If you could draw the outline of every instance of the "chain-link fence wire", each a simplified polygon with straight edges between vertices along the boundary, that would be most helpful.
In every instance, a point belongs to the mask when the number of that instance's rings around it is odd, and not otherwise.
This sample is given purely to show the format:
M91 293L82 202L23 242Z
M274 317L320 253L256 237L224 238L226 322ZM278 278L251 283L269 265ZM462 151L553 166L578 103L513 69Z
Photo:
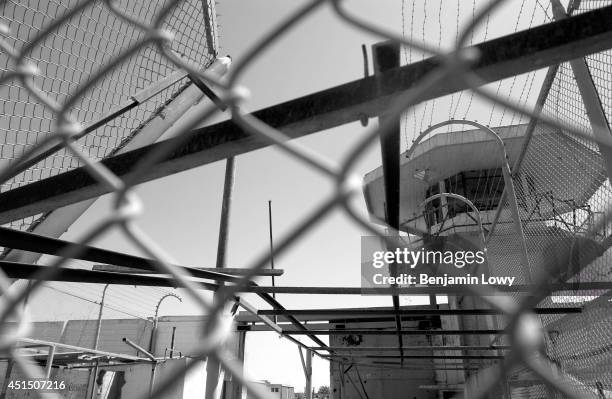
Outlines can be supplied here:
M98 66L106 64L135 42L145 37L146 33L116 15L100 2L94 2L67 20L24 54L25 59L37 66L39 72L34 78L34 83L54 100L60 103L65 101L78 86L84 83ZM109 73L92 87L72 107L73 115L84 125L97 121L110 111L123 104L135 93L169 75L176 67L158 52L153 45L147 45ZM2 145L0 165L4 168L23 155L27 149L52 135L54 115L27 90L15 82L4 84L0 107L3 121L0 125L0 141ZM127 142L147 120L182 90L189 81L182 79L139 106L102 126L78 141L77 145L92 159L97 160L113 154ZM62 16L80 2L78 1L7 1L2 8L2 21L12 32L5 37L7 44L15 48L23 48L37 36L48 25ZM201 21L204 13L202 0L190 0L182 3L164 23L164 28L171 28L176 35L171 48L195 64L205 66L215 59L206 40L206 25ZM63 149L2 184L0 191L6 191L81 166L79 159ZM162 7L163 1L127 1L119 3L127 14L136 16L149 23ZM38 215L13 222L9 226L23 230L30 230L43 215ZM4 74L15 69L15 60L3 52L0 56L0 69Z
M48 28L43 28L23 46L11 41L11 25L3 24L4 38L0 44L10 66L2 76L1 83L15 85L11 98L29 98L41 108L31 114L50 121L42 131L53 132L27 141L15 142L8 153L18 160L49 143L61 143L72 161L59 169L83 165L96 180L115 192L114 210L105 220L93 226L79 239L79 244L88 244L110 229L118 230L148 256L156 260L158 272L171 275L208 317L202 336L199 358L218 361L229 374L259 398L266 396L244 379L240 365L220 349L229 332L223 317L225 306L269 260L268 252L251 262L249 274L236 284L220 287L214 304L203 297L198 286L185 271L173 265L166 254L139 229L133 220L141 212L141 204L131 191L134 179L122 180L96 161L99 157L70 138L81 133L93 100L82 102L91 91L138 53L148 48L160 56L159 62L184 69L218 88L222 100L230 106L233 120L248 133L262 137L336 182L336 191L281 239L274 251L276 255L287 250L307 232L336 208L342 208L351 219L374 234L385 237L387 230L374 226L355 209L351 199L361 192L361 179L351 171L361 157L381 136L391 132L393 123L371 128L366 136L358 142L348 156L338 164L285 139L284 134L241 112L240 105L249 92L238 84L243 73L256 58L263 55L267 47L319 7L331 6L339 19L369 32L398 41L423 53L443 57L443 65L420 82L415 89L398 96L389 111L390 119L398 118L444 78L450 77L466 82L477 96L528 118L535 114L518 103L481 88L482 84L470 71L469 66L479 55L471 49L464 49L474 29L480 26L504 1L493 1L475 12L469 24L459 32L454 50L442 51L438 46L407 40L350 14L340 1L317 0L308 3L257 42L235 66L228 81L223 82L200 71L200 66L173 43L181 36L181 21L168 24L169 18L189 2L173 1L160 7L149 18L109 0L102 3L86 1L73 5ZM581 384L541 353L543 337L539 319L528 310L534 303L500 295L491 296L477 287L465 287L484 301L507 314L509 337L512 349L501 364L479 371L467 384L468 397L481 398L497 389L498 382L508 376L513 368L522 367L551 390L573 398L598 397L588 380ZM111 56L98 63L99 67L88 71L75 87L43 86L46 73L29 58L29 54L89 7L101 7L112 19L141 34ZM14 341L28 332L27 314L21 305L27 296L56 274L81 249L72 247L35 277L27 288L12 286L6 275L0 274L0 287L4 293L0 318L2 348L10 353L15 363L27 378L41 377L41 369L18 355ZM194 127L218 112L212 107L196 123L187 127L179 139L170 141L145 157L135 168L136 175L148 169L187 138ZM593 140L589 126L577 127L555 115L538 117L552 130L557 141L570 139L553 129L576 135L571 140ZM158 398L171 388L177 379L171 376L151 395ZM75 65L59 56L51 68ZM8 330L11 316L19 319L18 328ZM602 224L595 222L589 234L598 233ZM27 174L18 181L3 184L19 184L28 180ZM600 145L612 145L609 141L600 141ZM98 154L108 155L112 150L105 150ZM538 162L538 167L546 169L546 164ZM533 154L534 163L540 154ZM12 112L19 113L16 104ZM165 28L175 33L174 38ZM596 153L595 146L587 144ZM190 28L198 24L185 24ZM179 375L188 372L180 369Z
M487 245L491 275L516 276L519 284L528 283L528 276L539 273L554 249L559 249L559 242L569 247L575 237L589 237L600 243L608 236L609 224L605 219L610 205L610 189L603 160L596 144L587 139L558 134L557 129L541 123L536 125L519 172L515 172L513 177L531 272L525 273L521 265L522 237L514 229L509 198L497 206L504 184L500 168L474 171L455 171L452 176L444 180L447 192L460 193L482 210L499 209L501 217L495 222L495 212L482 212L483 223L488 230L495 223L495 229L488 237ZM548 307L585 306L581 315L547 315L539 317L546 332L546 353L558 369L563 369L590 388L592 397L609 396L611 388L610 373L612 358L609 345L610 304L604 291L581 288L547 297L539 305ZM544 79L543 85L551 88L543 98L543 113L581 130L590 130L590 123L570 63L564 63L554 72L550 72L550 84ZM439 201L434 206L426 207L420 218L437 225L435 234L471 236L478 243L478 233L469 233L476 228L476 221L460 213L465 204L441 205ZM492 110L487 122L504 140L513 161L520 156L523 135L528 128L527 119L503 107L500 117L497 105L497 115ZM610 117L609 50L585 57L606 116ZM453 134L445 135L443 128L437 128L441 132L418 145L414 168L426 171L430 168L439 172L440 166L435 164L445 145L457 144ZM550 395L543 383L524 370L519 369L507 376L512 397L536 398ZM585 283L610 281L609 251L605 251L596 261L567 276L568 281ZM436 114L444 112L431 101L411 109L405 116L406 131L423 132L428 120L430 127L441 120ZM455 110L449 113L448 119L460 119L462 115L456 109L465 109L464 119L483 117L469 108L474 104L468 92L462 92L463 99L454 100ZM609 1L570 2L570 12L576 14L609 5ZM521 94L512 99L518 103L526 103L532 86L534 73L523 76ZM497 84L496 94L510 100L517 76ZM538 4L546 22L552 20L549 2L532 2L536 7L532 9L529 27L533 24ZM471 339L473 344L487 344L488 337ZM427 193L426 197L442 190L436 184ZM500 335L494 342L507 344L509 340ZM503 327L507 322L506 318L499 318L498 323ZM465 181L476 181L468 191ZM475 317L467 317L468 322L478 324ZM487 140L483 133L474 142ZM596 232L591 228L598 223L602 225ZM531 9L525 1L520 8ZM472 138L480 133L471 130ZM422 198L423 193L417 192L415 196ZM517 22L518 27L521 16L520 10ZM405 142L410 143L409 132ZM479 326L485 328L486 321Z

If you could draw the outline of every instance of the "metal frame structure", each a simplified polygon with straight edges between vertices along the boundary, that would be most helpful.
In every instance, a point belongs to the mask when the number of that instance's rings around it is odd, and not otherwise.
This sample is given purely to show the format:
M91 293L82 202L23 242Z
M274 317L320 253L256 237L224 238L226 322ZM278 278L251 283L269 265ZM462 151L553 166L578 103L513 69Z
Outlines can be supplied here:
M209 382L220 381L212 368L225 370L251 390L239 367L227 359L219 349L224 337L218 330L227 303L234 302L248 311L268 330L275 331L308 351L303 366L310 382L312 354L328 359L400 359L395 365L404 366L404 359L439 359L437 355L405 355L403 350L415 350L402 344L402 335L480 335L507 334L514 338L513 345L506 347L442 346L443 350L503 350L505 355L443 355L446 359L495 360L504 365L491 372L486 371L485 382L475 390L478 398L492 389L496 379L510 365L519 363L527 367L554 389L571 397L580 397L589 390L562 381L550 365L537 355L539 334L534 326L534 314L578 313L576 308L550 310L506 301L503 295L487 296L501 291L501 287L491 287L491 292L461 287L461 293L482 296L493 309L427 310L403 310L395 303L389 313L397 325L388 329L364 329L336 328L332 322L325 329L313 330L297 317L298 311L285 309L270 293L363 294L360 288L259 287L250 280L268 264L271 254L256 260L245 275L238 277L224 273L174 265L131 221L139 209L130 191L134 185L221 159L228 159L223 217L221 222L217 269L223 269L234 156L274 144L335 179L339 191L278 243L274 252L281 252L337 205L342 206L351 217L383 238L384 232L370 226L350 209L348 201L360 189L349 184L351 166L369 144L378 137L391 137L401 111L414 103L469 88L499 104L504 101L479 89L483 84L612 48L612 6L567 18L475 46L479 57L462 51L463 40L459 40L458 48L449 54L434 52L436 56L418 63L379 72L375 75L244 115L237 105L242 98L236 82L243 70L257 54L295 23L326 1L313 1L300 10L254 48L226 82L197 70L168 49L168 38L161 33L161 20L175 5L168 5L151 26L145 26L147 43L154 43L164 55L186 71L221 90L219 97L232 112L232 120L201 128L194 122L183 126L186 135L110 157L96 164L72 145L71 136L86 134L86 129L76 127L68 111L71 100L61 105L39 92L40 100L54 112L58 122L57 136L47 143L69 149L84 163L83 167L0 194L0 223L88 200L109 192L116 193L115 217L96 227L77 244L4 229L0 244L19 249L56 255L59 259L49 267L6 261L0 263L0 285L8 291L8 278L26 278L32 281L31 287L10 294L0 315L0 325L19 310L24 298L44 281L69 281L170 286L182 286L210 317L199 358L209 358ZM299 147L286 141L342 124L383 114L382 126L372 132L340 167L332 167L311 157ZM471 314L505 314L510 320L507 328L470 330L401 329L401 316L450 315L460 311ZM399 335L398 355L346 355L341 349L326 345L318 335ZM89 243L112 226L118 228L149 257L141 258L91 247ZM72 258L159 272L160 277L130 272L117 273L62 268L65 262ZM54 348L59 344L22 339L17 335L3 342L11 358L29 378L39 377L40 371L18 354L15 343L24 342ZM3 49L11 54L19 68L14 74L2 80L15 79L34 92L31 72L23 54L3 43ZM605 135L589 136L588 132L566 126L521 108L523 113L596 142L604 148L612 148L612 139ZM610 283L560 283L546 288L562 290L610 289ZM245 292L255 292L274 308L273 312L257 310L238 295ZM408 289L392 288L385 292L395 297L401 293L452 293L439 287L412 287ZM348 16L337 1L331 1L337 16L363 29L380 33L377 29ZM215 291L215 303L206 302L196 292L202 288ZM171 377L158 389L149 393L157 398L171 388L173 381ZM319 311L324 314L341 313L343 317L369 314L336 309ZM133 343L125 342L147 355L147 359L135 358L130 361L156 362L155 357ZM218 385L207 384L207 399L219 396ZM295 335L307 335L318 346L309 346L296 339ZM537 285L524 285L508 291L530 293ZM266 316L286 318L292 327L288 329ZM130 360L115 354L72 348L79 351ZM45 373L58 355L49 349ZM109 1L109 6L118 16L130 19ZM238 325L238 331L255 331L254 325ZM118 59L101 69L101 75L119 63ZM73 97L78 96L90 86L89 81ZM159 129L160 134L169 127L167 120ZM4 173L8 176L19 170L10 168ZM501 2L497 0L485 11L490 11ZM213 107L201 120L217 111ZM388 227L397 228L389 216ZM176 112L175 123L185 112Z

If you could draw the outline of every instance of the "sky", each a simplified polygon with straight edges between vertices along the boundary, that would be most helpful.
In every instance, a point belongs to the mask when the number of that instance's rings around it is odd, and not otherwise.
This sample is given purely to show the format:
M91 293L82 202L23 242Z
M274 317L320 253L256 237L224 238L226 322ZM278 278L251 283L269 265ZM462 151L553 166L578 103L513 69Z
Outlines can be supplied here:
M339 20L326 5L285 35L248 69L241 82L253 94L245 106L251 111L363 77L362 43L370 46L382 39L354 28ZM236 174L229 234L227 267L247 267L254 258L268 251L268 200L272 201L274 237L277 241L331 193L334 186L329 179L275 148L266 148L236 157ZM218 162L138 186L136 191L146 208L138 223L178 264L213 267L215 262L224 168L224 162ZM335 211L314 229L306 234L286 253L275 258L275 266L286 273L275 281L278 286L360 286L360 238L365 233L340 211ZM269 0L221 0L217 6L220 31L221 54L230 54L236 60L264 33L280 22L305 1ZM298 352L293 344L270 333L247 333L246 368L252 379L264 379L293 386L301 392L304 382ZM334 162L340 162L354 143L368 131L357 122L301 138L299 142ZM410 15L399 0L356 0L349 2L351 10L400 34ZM278 295L277 299L287 308L391 306L391 299L359 296L342 297ZM49 310L34 298L31 306L34 319L91 318L97 313L97 304L67 298L65 293L45 289L41 292L46 300L55 298L66 303L65 307ZM98 200L62 238L75 239L96 221L104 218L110 211L109 196ZM403 33L438 39L453 29L429 22L421 14L422 25ZM97 246L130 253L140 254L118 234L112 233L97 242ZM165 301L159 315L197 314L198 309L188 302ZM381 164L378 148L372 148L357 164L354 172L361 176ZM329 384L329 364L315 357L313 368L313 386ZM440 16L451 26L455 26L457 1L451 7L441 9L436 5L426 9L430 19ZM442 99L437 107L421 111L435 119L449 118ZM482 121L490 116L490 110L476 101L469 114ZM489 35L513 29L503 21L491 28ZM115 309L107 309L104 317L126 317ZM156 302L158 295L147 292L146 306ZM365 201L360 197L355 199L357 208L365 213ZM125 299L117 289L114 299L118 308ZM263 308L262 302L252 295L247 295L247 300ZM101 291L101 286L83 288L94 292ZM460 12L469 14L473 8L465 7ZM260 279L260 283L269 285L269 280ZM369 129L377 124L371 119Z

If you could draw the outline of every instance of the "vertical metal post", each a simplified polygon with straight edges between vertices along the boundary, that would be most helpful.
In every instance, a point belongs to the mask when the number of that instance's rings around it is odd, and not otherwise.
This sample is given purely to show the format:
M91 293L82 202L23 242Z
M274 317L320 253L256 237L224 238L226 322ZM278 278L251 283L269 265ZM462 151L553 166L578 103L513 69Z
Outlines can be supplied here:
M244 359L246 340L246 332L242 331L238 333L238 358L243 365L244 363ZM242 399L242 384L238 382L233 385L233 392L232 399Z
M400 212L400 131L400 121L398 117L393 123L391 131L382 133L380 140L384 183L386 211L386 222L394 231L394 235L399 234ZM390 41L375 44L372 49L375 75L400 66L400 48L399 43ZM399 295L392 295L392 303L396 312L395 319L399 352L401 357L400 361L403 365L403 341L401 321L399 314ZM389 116L382 114L379 118L379 125L389 123ZM389 271L392 276L397 274L397 264L389 264ZM394 248L387 248L393 251Z
M104 287L101 298L100 303L98 318L97 319L96 330L94 338L93 348L94 350L98 349L99 340L101 329L101 324L105 299L106 294L110 284L106 284ZM92 399L94 398L95 390L95 385L96 377L98 373L98 362L96 362L95 366L90 373L89 382L89 392L88 397Z
M45 379L49 379L51 374L52 366L53 364L56 347L52 345L49 348L46 362L45 371Z
M269 225L269 233L270 255L270 265L271 269L274 269L274 253L273 238L273 234L272 213L271 200L268 201ZM272 286L275 286L275 276L271 276ZM274 299L275 298L275 294L273 293L272 295ZM276 318L275 321L276 323Z
M216 266L218 268L222 268L226 267L227 258L226 254L227 250L228 233L233 189L235 174L235 161L233 157L229 157L226 161L223 195L222 200L221 216L220 220L218 242Z
M305 370L306 374L305 395L305 399L312 399L312 362L313 354L311 350L306 350L306 366Z
M9 382L10 384L10 379L12 372L13 367L15 362L11 359L9 359L7 363L7 368L5 372L5 377L3 383L2 390L0 393L0 399L5 399L8 387Z
M233 157L226 159L226 165L220 222L218 247L216 265L217 269L226 267L226 258L229 224L235 172L235 162ZM206 367L206 376L205 399L219 399L222 392L223 376L223 371L219 363L212 357L208 357ZM223 285L223 281L217 281L217 284ZM218 296L215 292L215 302Z
M170 359L172 359L174 354L175 337L176 327L177 326L173 326L172 329L171 341L170 352Z

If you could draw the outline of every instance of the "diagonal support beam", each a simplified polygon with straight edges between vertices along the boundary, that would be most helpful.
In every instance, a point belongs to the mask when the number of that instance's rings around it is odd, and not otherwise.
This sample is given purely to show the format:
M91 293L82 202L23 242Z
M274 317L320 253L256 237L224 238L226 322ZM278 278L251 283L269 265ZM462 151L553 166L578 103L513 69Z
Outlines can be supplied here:
M155 271L155 261L153 260L131 255L85 245L80 245L66 241L26 232L0 227L0 246L32 252L42 253L50 255L61 256L63 251L75 246L81 248L81 253L76 259L84 260L94 262L99 262L123 266L146 271ZM209 271L193 267L189 267L179 266L189 272L195 277L233 282L240 281L239 277L213 271Z
M382 73L377 77L369 77L351 82L257 111L253 115L268 124L283 131L290 140L361 119L363 115L372 116L380 115L398 95L412 88L425 76L440 67L440 60L435 57ZM472 68L485 84L612 48L612 6L603 8L482 43L476 46L480 50L481 58ZM154 168L150 168L136 183L141 183L265 147L269 145L267 141L249 135L230 120L195 130L191 138ZM80 168L0 194L0 224L37 214L108 193L108 188L98 185L85 169ZM103 163L119 176L126 177L145 155L162 144L158 143L106 159ZM423 101L470 88L463 83L449 78L430 91Z

